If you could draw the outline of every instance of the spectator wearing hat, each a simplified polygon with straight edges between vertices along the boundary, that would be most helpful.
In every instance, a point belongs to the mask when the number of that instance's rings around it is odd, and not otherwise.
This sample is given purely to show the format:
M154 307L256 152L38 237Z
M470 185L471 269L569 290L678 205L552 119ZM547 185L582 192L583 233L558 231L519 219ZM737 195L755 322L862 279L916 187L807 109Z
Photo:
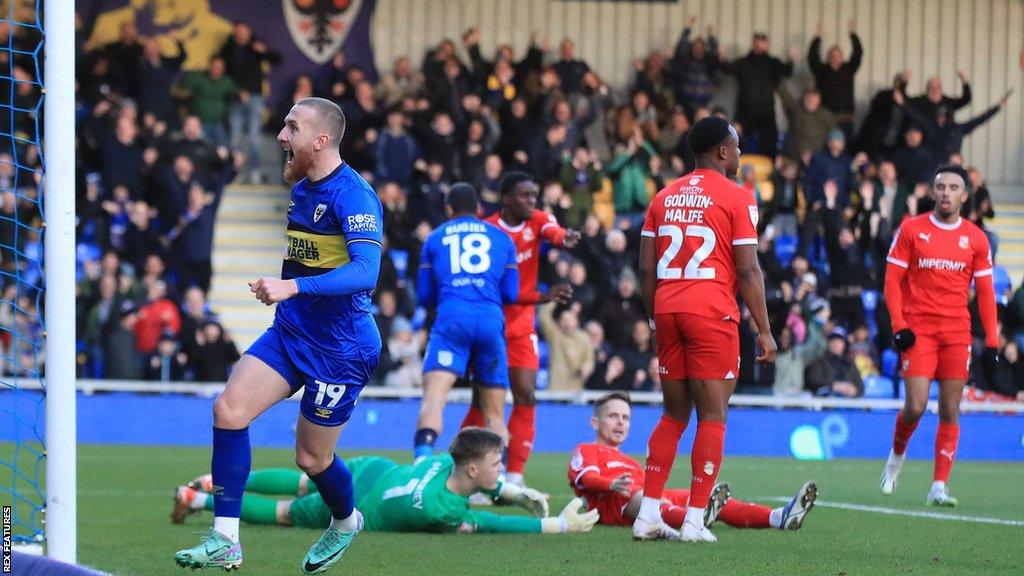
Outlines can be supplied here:
M161 338L157 345L156 349L146 362L144 378L150 381L168 382L185 380L189 359L187 355L183 352L174 334L167 332Z
M857 397L863 395L863 386L860 375L855 364L849 354L846 330L836 326L829 335L827 341L827 347L825 353L808 367L806 377L806 388L819 396Z
M105 330L106 334L104 340L104 377L111 379L138 380L143 376L143 363L144 357L137 348L136 330L139 319L139 308L133 301L123 301L116 314L112 314Z
M784 62L768 54L769 46L768 36L763 33L754 33L750 50L747 55L732 62L722 60L721 65L722 70L733 75L738 83L736 119L741 126L750 151L775 157L778 130L775 118L775 104L774 93L784 78L791 76L793 72L793 61L796 56L796 49L789 49L788 59Z
M827 182L835 182L839 192L838 200L840 208L845 208L849 203L849 197L848 193L850 180L851 158L845 153L846 140L842 130L834 129L828 133L826 147L814 154L806 171L804 182L804 191L808 204L815 210L821 207L825 199L824 189Z

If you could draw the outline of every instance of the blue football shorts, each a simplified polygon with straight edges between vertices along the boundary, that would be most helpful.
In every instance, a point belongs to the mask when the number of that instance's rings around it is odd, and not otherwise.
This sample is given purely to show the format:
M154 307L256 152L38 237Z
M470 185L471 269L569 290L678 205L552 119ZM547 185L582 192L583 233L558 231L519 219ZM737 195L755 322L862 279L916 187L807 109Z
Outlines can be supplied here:
M273 325L245 352L250 355L260 359L284 378L294 394L300 387L305 387L300 404L300 412L308 420L316 424L329 427L342 425L349 420L359 395L373 373L379 360L380 348L360 351L345 357L339 357L310 349L308 345L293 341L277 325Z
M439 370L451 372L460 377L465 377L468 366L472 368L472 381L476 384L489 387L498 387L509 388L508 366L503 317L473 316L454 318L439 317L432 326L424 359L424 372Z

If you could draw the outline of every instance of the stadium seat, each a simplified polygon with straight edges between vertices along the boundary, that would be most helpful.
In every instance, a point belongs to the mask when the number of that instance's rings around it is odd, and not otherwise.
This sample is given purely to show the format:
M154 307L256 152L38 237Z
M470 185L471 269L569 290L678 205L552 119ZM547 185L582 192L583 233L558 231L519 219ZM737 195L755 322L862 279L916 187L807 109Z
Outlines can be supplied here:
M755 179L759 182L768 181L773 170L773 164L772 159L768 156L756 154L742 154L740 157L740 172L744 166L749 165L753 167L755 172Z
M797 250L798 244L798 238L795 236L784 235L775 238L775 251L777 259L784 268L788 268Z
M762 204L766 204L770 202L774 195L774 183L770 180L758 181L758 187L760 191L760 200Z
M547 343L543 340L538 340L538 348L539 366L542 368L547 368L549 364L549 351Z
M600 221L607 231L613 227L615 218L615 211L612 181L608 178L603 178L601 190L593 194L593 212Z
M993 278L996 297L998 302L1006 303L1003 297L1008 291L1012 291L1012 283L1007 270L1004 266L995 266L993 272Z
M893 381L885 376L868 376L864 381L864 397L875 399L892 399L894 390Z
M899 362L899 356L897 351L891 348L888 348L881 352L881 374L891 379L896 379Z
M875 312L878 302L878 292L874 290L866 290L861 294L861 298L865 314L865 322L869 330L870 335L873 339L877 336L878 330L877 324L875 320Z

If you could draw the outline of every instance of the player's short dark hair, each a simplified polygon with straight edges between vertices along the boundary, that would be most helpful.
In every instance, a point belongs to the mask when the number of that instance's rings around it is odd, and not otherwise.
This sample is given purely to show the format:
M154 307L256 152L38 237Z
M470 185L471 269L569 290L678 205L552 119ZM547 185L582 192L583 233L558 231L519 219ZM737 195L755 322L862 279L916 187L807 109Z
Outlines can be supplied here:
M504 441L500 436L486 429L475 427L469 427L461 430L453 440L449 448L449 452L457 466L462 466L474 460L478 460L493 452L501 452L504 448Z
M938 166L933 176L932 181L939 175L943 173L950 173L958 175L963 179L965 189L970 193L970 181L968 173L961 165L949 164Z
M606 404L613 400L621 400L631 407L632 405L631 399L628 393L621 391L614 391L602 396L596 400L593 406L593 413L595 416L599 415Z
M478 210L478 201L476 192L472 185L464 182L458 182L451 187L445 201L455 214L476 214Z
M318 125L330 136L332 144L336 145L340 144L346 129L346 118L341 108L335 103L329 100L318 97L306 97L295 102L295 106L305 106L313 108L316 114Z
M520 171L509 171L502 179L500 185L500 192L502 196L505 196L513 193L518 185L523 182L532 181L532 177L530 175Z
M718 147L732 134L730 125L728 121L722 118L715 116L710 116L697 122L690 131L688 137L688 142L692 151L696 155L705 154Z

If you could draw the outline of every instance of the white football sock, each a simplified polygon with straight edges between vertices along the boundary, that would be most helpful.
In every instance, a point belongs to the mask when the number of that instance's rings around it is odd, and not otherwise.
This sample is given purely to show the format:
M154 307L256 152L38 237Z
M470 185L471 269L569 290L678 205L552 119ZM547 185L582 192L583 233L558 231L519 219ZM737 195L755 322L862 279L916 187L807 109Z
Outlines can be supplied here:
M660 507L661 503L660 499L645 497L642 498L640 510L637 517L651 524L656 524L660 521L661 517Z
M934 481L931 488L931 492L934 493L946 490L946 483L943 481Z
M685 518L685 522L697 527L704 527L704 519L705 509L703 508L692 507L688 506Z
M780 507L772 510L770 514L769 521L769 525L774 528L779 528L782 524L783 513L784 507Z
M218 532L227 538L232 542L239 542L239 518L223 517L215 517L214 530Z
M207 501L210 496L208 493L202 492L197 492L194 497L190 504L190 508L195 510L204 509Z
M355 532L358 528L358 513L354 508L353 511L347 518L343 519L332 518L330 527L342 532Z
M517 473L509 472L505 474L505 482L510 484L514 484L518 486L524 486L524 478L522 473Z

